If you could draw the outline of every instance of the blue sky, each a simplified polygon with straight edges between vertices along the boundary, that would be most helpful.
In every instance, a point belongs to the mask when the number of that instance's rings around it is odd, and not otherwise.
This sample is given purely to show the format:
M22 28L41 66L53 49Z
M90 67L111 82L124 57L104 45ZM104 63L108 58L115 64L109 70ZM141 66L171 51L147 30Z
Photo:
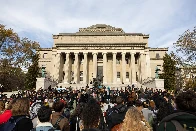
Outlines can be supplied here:
M52 47L53 41L52 34L65 33L73 33L78 31L78 28L83 28L88 27L95 24L108 24L116 27L123 28L124 31L128 33L139 33L150 34L149 43L149 47L172 47L172 44L178 39L181 34L188 29L193 29L194 26L196 26L196 11L195 7L196 3L196 0L1 0L0 17L0 23L7 25L7 27L13 28L19 35L23 37L27 37L32 40L38 41L42 47Z

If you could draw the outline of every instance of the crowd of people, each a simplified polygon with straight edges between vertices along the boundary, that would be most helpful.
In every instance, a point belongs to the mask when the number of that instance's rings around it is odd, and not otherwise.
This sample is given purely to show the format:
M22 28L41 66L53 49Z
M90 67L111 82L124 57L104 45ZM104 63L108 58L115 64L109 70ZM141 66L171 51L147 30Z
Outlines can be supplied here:
M57 130L66 131L196 131L196 93L192 90L183 91L183 90L172 92L166 90L162 91L157 89L139 88L129 86L124 89L116 90L112 90L108 87L98 88L91 88L88 86L78 89L66 88L50 88L46 90L41 89L37 91L32 90L20 91L16 94L11 95L9 99L5 99L1 92L0 101L0 131L53 131Z

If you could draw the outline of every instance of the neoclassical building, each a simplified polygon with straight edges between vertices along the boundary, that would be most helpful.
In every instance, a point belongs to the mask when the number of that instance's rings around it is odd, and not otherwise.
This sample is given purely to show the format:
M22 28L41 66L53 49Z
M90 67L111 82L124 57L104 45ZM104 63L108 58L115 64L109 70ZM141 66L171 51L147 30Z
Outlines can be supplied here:
M45 67L47 75L51 76L51 78L55 80L60 84L65 86L71 84L69 83L80 85L89 84L94 78L98 78L102 80L103 84L107 85L124 84L129 84L141 82L149 77L155 77L155 68L158 67L162 70L163 57L168 50L167 48L150 48L148 45L148 40L149 36L141 33L126 33L120 28L113 27L109 25L101 24L97 24L86 28L79 28L79 31L75 33L60 33L57 35L53 35L54 42L52 48L41 48L39 51L40 55L39 66L41 67Z

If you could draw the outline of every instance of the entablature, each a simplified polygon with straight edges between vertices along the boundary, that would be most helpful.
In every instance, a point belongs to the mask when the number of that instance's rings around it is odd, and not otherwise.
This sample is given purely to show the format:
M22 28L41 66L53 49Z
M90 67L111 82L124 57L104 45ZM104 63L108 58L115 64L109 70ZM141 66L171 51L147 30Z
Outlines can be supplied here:
M69 44L65 43L67 44L61 43L57 43L55 44L58 49L61 48L70 49L68 50L72 49L75 50L79 49L83 50L98 49L112 50L119 49L119 50L126 49L141 49L141 50L145 49L146 43L96 43L98 44L92 43L94 44L85 43L81 44L77 43L67 43Z

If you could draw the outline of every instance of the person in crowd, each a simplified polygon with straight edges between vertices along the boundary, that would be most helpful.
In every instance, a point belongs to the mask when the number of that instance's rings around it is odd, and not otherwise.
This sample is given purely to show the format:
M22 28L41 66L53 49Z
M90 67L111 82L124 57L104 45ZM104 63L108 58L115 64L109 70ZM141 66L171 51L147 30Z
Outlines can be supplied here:
M2 114L3 113L5 109L5 105L4 101L0 101L0 114Z
M149 107L149 101L144 101L142 105L143 105L142 114L143 112L144 118L147 120L145 121L149 121L150 117L153 115L153 111L152 111L148 109Z
M34 127L34 131L54 131L53 126L50 122L50 121L52 117L52 110L48 107L50 106L41 106L43 107L39 108L37 115L38 115L39 122L37 126L36 127L35 129Z
M84 107L85 107L85 103L81 102L77 105L77 106L73 113L72 115L71 113L70 120L70 131L80 131L79 122L81 119L82 112Z
M156 116L152 117L149 122L150 126L151 125L153 129L153 131L156 131L158 126L158 125L163 118L173 113L174 111L174 109L171 104L166 101L164 101L160 104L159 109L156 114L156 112L155 111Z
M158 127L158 131L171 131L175 130L182 131L195 131L196 129L196 113L195 115L196 109L196 94L194 91L188 90L188 91L180 93L176 98L175 100L176 108L177 110L173 113L169 115L162 119L159 126Z
M60 100L57 101L53 103L53 108L55 112L53 113L52 114L52 118L51 122L54 127L56 123L57 124L58 124L59 127L61 131L68 131L70 130L69 123L68 119L64 116L62 114L64 110L65 106L64 102L63 102Z
M150 100L149 103L149 108L148 106L149 110L150 110L154 112L156 112L156 108L155 103L153 100Z
M116 103L117 105L112 108L110 108L112 109L108 111L106 115L106 121L108 125L109 130L117 130L122 122L123 122L127 109L127 107L124 103L124 99L120 96L119 95L116 99Z
M124 119L122 124L119 129L119 131L151 131L151 129L149 125L140 111L134 107L130 107L132 108L129 108L127 112L126 111L125 119Z
M94 99L92 98L91 97L85 106L82 112L82 126L79 126L83 128L82 131L101 131L98 128L100 120L100 118L102 114L101 108L97 101Z
M30 117L32 121L33 125L33 129L34 128L36 127L38 123L38 119L37 114L38 110L43 106L43 103L40 98L37 98L35 102L31 104L30 109Z
M158 111L157 112L157 121L158 123L161 122L162 119L171 114L174 112L174 109L171 104L166 101L165 101L161 103Z
M134 105L137 98L137 96L135 92L133 91L131 91L128 95L127 93L128 97L127 95L128 99L127 100L127 105L128 107L132 107Z
M12 115L12 111L11 113L12 106L16 101L16 99L14 99L10 101L5 111L1 114L0 115L0 124L7 122L11 117Z
M11 110L13 119L16 120L20 118L21 118L20 121L17 122L15 127L15 131L29 131L33 128L33 124L30 118L29 117L29 113L30 103L29 99L24 97L25 98L20 98L15 101L16 102L12 104L12 106Z
M138 100L135 101L135 105L136 109L138 109L139 112L142 112L143 106L142 105L142 101L138 99Z

